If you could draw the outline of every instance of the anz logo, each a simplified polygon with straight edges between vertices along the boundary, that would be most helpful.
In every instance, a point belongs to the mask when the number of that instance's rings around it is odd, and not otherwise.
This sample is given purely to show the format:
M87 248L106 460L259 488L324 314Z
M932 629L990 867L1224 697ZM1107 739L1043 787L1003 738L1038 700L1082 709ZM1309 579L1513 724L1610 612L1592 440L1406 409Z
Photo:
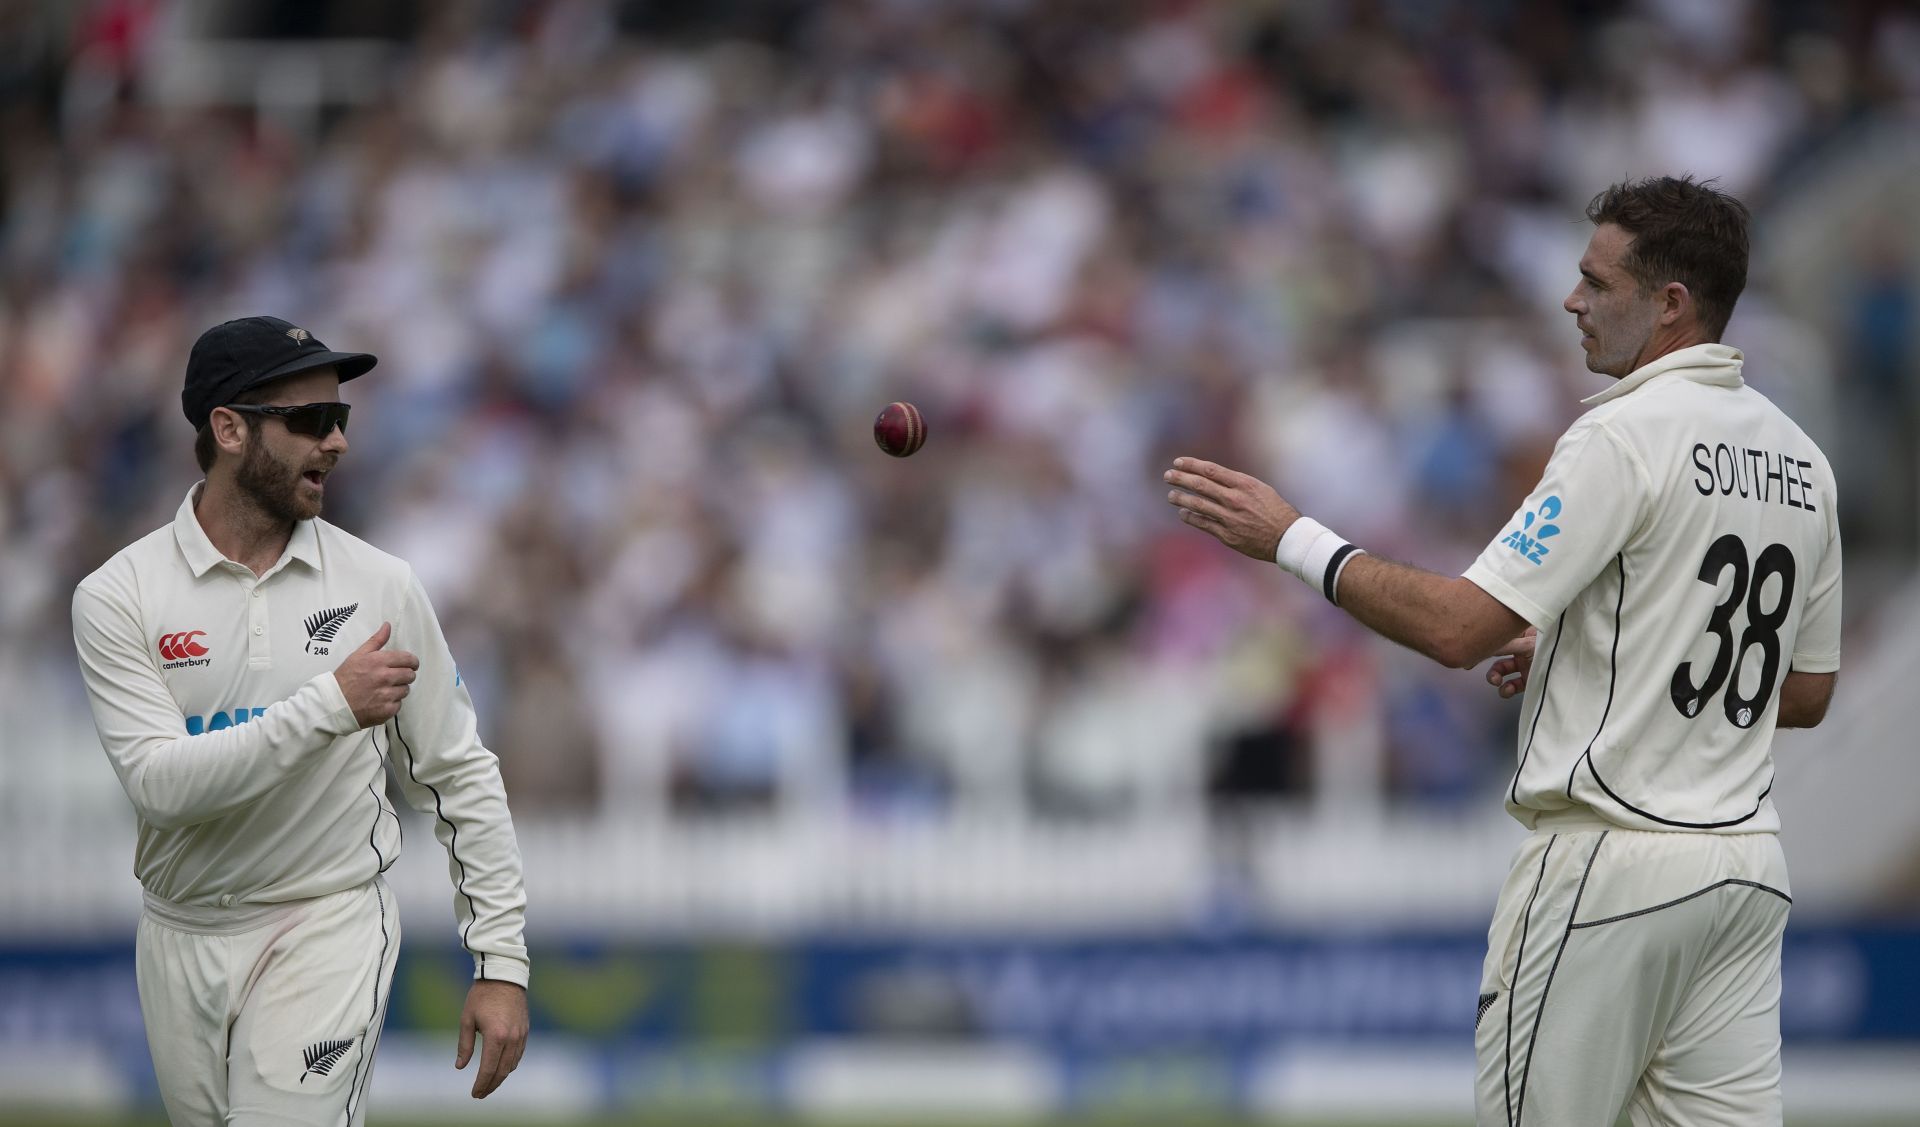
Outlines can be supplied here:
M260 716L266 711L265 707L248 708L244 707L237 707L227 711L216 711L209 717L196 714L185 717L185 726L188 734L194 736L209 732L223 730L249 721Z
M1508 533L1501 542L1535 565L1541 565L1550 550L1545 541L1560 534L1561 528L1552 522L1562 513L1562 503L1558 495L1550 495L1542 501L1537 510L1526 512L1521 528Z

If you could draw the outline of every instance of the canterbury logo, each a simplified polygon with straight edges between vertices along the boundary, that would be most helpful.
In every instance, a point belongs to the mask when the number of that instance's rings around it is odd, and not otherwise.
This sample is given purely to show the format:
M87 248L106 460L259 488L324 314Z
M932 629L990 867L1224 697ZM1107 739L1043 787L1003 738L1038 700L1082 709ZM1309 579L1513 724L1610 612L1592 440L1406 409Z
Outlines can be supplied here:
M310 334L306 329L296 327L285 330L285 335L297 344L301 344L310 339Z
M203 657L209 652L208 648L195 640L207 635L202 629L162 635L158 641L158 651L163 660L172 661Z
M303 623L310 638L306 646L307 652L312 653L316 643L331 643L346 620L357 610L358 603L346 607L320 611L307 617Z
M302 1084L309 1074L327 1076L339 1061L344 1058L354 1043L353 1039L321 1041L307 1047L303 1052L306 1067L300 1078Z

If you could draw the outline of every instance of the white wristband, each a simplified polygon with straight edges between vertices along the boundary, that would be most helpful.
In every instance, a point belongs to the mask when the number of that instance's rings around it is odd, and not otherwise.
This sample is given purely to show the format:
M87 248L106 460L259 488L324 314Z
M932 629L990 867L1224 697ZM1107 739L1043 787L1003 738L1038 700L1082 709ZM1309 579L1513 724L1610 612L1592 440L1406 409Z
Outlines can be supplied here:
M1286 571L1321 589L1326 598L1337 605L1337 581L1353 556L1364 552L1316 521L1303 516L1295 521L1282 536L1276 548L1275 562Z

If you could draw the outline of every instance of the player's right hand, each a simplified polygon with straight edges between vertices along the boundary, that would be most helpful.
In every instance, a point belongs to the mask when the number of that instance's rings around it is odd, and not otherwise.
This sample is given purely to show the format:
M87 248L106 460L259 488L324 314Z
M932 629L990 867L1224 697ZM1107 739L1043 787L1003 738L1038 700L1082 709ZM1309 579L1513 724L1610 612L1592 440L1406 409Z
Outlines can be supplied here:
M1526 631L1503 647L1498 658L1488 670L1486 680L1498 690L1501 699L1508 699L1524 691L1533 661L1538 632L1536 627L1528 627Z
M335 677L361 728L382 724L397 714L416 677L420 662L413 654L403 651L383 649L391 637L391 623L383 622L379 629L362 645L345 659L336 670Z

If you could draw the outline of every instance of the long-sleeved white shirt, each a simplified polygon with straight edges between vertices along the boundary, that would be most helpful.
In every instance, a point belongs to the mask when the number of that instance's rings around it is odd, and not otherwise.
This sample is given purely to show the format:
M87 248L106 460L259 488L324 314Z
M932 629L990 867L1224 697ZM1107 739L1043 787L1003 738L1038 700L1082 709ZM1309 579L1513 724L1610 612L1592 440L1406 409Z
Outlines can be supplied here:
M474 957L476 978L528 982L521 862L496 758L478 738L474 710L427 596L406 563L319 519L299 522L281 559L260 577L213 546L193 511L196 485L170 525L141 538L81 582L72 601L76 647L101 742L140 818L134 871L149 894L183 905L266 905L324 895L363 884L393 864L400 846L401 826L385 796L384 768L389 763L410 805L435 817L435 833L448 852L459 938ZM386 622L394 627L388 647L417 655L419 674L395 719L373 728L359 729L333 671Z

